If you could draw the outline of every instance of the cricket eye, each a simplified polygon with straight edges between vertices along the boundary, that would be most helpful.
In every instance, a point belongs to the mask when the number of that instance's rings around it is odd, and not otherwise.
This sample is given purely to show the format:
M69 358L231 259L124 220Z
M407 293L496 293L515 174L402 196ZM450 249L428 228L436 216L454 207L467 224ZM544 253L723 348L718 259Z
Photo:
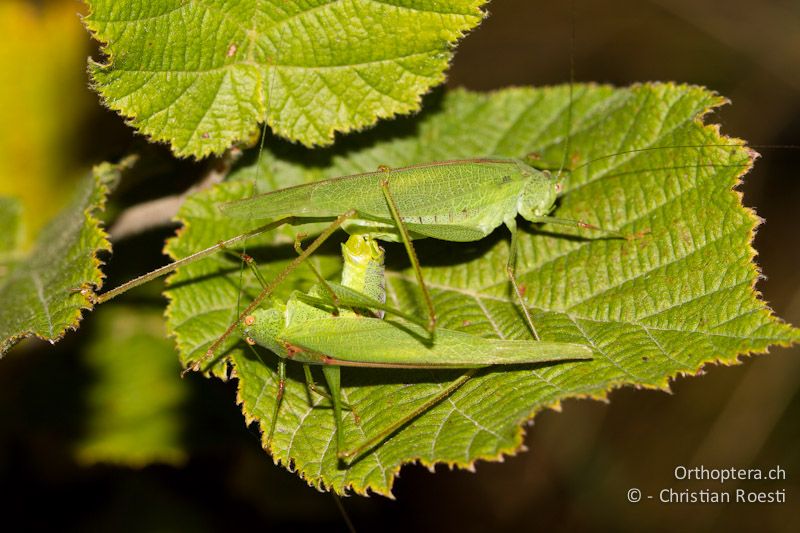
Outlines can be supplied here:
M555 190L557 194L560 194L563 190L563 184L561 183L556 183L555 186Z

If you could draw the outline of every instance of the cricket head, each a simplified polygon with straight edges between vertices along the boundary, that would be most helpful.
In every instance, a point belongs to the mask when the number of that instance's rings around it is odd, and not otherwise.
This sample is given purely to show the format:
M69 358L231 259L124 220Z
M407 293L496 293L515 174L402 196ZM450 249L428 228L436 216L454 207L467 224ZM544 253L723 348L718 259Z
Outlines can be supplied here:
M518 200L517 210L524 218L530 221L536 221L537 218L549 215L554 206L562 187L558 176L548 171L540 171L526 165L527 169L520 169L527 180Z
M345 268L350 267L358 269L364 269L368 268L370 264L383 264L384 258L384 250L380 247L375 239L370 238L368 234L354 234L349 237L346 243L342 244L342 251Z
M342 285L382 302L385 301L384 258L384 251L375 239L368 234L355 234L350 236L347 242L342 245L342 253L344 261L342 273Z
M285 326L285 310L274 307L267 309L256 309L252 314L245 317L241 326L246 342L251 345L256 344L268 348L280 357L286 357L286 351L282 344L278 341L278 336Z

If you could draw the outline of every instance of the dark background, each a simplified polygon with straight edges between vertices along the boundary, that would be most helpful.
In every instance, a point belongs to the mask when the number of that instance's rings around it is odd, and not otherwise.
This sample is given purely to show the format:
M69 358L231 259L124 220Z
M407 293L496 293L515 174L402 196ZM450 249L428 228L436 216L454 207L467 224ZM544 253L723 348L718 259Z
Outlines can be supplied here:
M609 404L585 400L567 400L561 412L543 412L528 431L526 451L499 464L479 463L475 473L438 468L435 474L416 466L405 467L394 491L396 499L349 497L342 502L359 530L673 530L727 530L800 531L800 414L798 349L775 349L769 355L744 359L742 366L706 368L705 376L675 379L672 394L628 388L611 393ZM279 468L261 451L256 430L246 428L234 403L234 386L189 375L193 398L186 414L192 430L186 444L191 457L183 468L155 465L139 469L77 465L69 450L80 430L82 389L89 378L75 353L92 330L91 316L82 329L54 347L28 342L0 362L0 517L15 530L221 531L236 528L345 530L345 525L332 497L309 488L299 478ZM800 7L791 1L575 1L574 11L565 3L497 0L488 6L491 16L459 46L447 85L486 91L511 85L569 83L574 62L574 79L623 85L648 80L672 80L706 85L733 100L707 120L720 123L724 133L747 139L752 145L800 145ZM757 286L778 316L800 325L800 241L796 213L800 200L800 149L761 148L762 157L743 183L744 202L767 221L757 232L758 263L766 277ZM633 486L653 495L663 488L721 488L717 485L673 480L676 465L738 467L782 467L789 473L786 482L739 482L743 489L787 489L787 504L693 504L627 503L626 491ZM88 90L86 110L69 141L74 146L72 166L81 167L121 155L144 142L131 134L118 116L102 110ZM159 249L170 229L124 240L116 249L110 276L122 280L147 269L147 261L160 262ZM118 202L136 203L150 196L179 191L198 174L199 165L187 163L160 176L157 188L150 180L123 184ZM150 148L153 160L169 161L165 152ZM38 10L57 2L38 2ZM94 54L86 36L86 54ZM83 58L73 68L84 70Z

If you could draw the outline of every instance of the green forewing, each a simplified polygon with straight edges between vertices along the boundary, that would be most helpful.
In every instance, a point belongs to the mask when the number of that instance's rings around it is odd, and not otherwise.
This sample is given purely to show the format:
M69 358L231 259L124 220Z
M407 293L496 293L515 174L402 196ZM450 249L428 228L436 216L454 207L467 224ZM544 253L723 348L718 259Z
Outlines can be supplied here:
M718 128L704 125L700 118L725 100L699 87L652 83L621 90L603 86L575 86L571 103L569 88L512 89L486 94L452 91L415 118L384 126L320 157L287 144L263 153L260 191L327 178L433 161L487 156L518 157L537 151L548 166L559 165L568 138L571 173L554 215L581 220L637 237L629 240L569 236L580 230L556 226L521 226L517 271L542 339L586 345L593 350L593 360L482 371L450 396L349 467L340 466L335 455L335 429L331 409L310 406L299 365L292 366L271 449L274 459L293 468L313 486L387 494L402 463L470 465L478 458L495 459L520 449L523 424L542 409L576 397L605 397L612 389L626 385L667 389L671 377L694 374L709 362L735 363L741 355L799 340L798 332L774 317L753 289L758 278L751 241L756 219L733 189L752 164L752 153L737 140L720 136ZM484 240L466 244L420 240L417 249L442 327L486 338L527 340L530 336L508 285L505 269L508 253L508 232L501 227ZM406 415L461 375L461 371L345 368L342 372L343 396L359 416L345 415L345 442L355 445ZM235 313L237 276L214 277L216 263L202 268L203 279L171 289L170 319L186 363L197 359ZM195 196L180 215L187 227L169 248L180 254L220 241L246 222L222 216L215 204L249 196L254 167L241 168L234 181ZM240 344L230 350L244 416L267 432L277 391L276 357L263 351L258 358ZM388 303L423 317L426 310L401 245L388 245ZM279 248L258 248L262 259L291 257L291 243L284 233L276 232ZM338 278L332 267L341 261L337 245L316 256L333 280ZM300 268L288 287L313 283L310 271ZM267 278L276 267L266 263Z
M380 183L385 180L412 239L428 237L457 242L467 242L479 240L488 235L508 219L515 217L518 199L527 179L521 172L516 160L478 159L467 161L452 161L346 176L283 189L246 199L219 205L224 214L234 218L253 219L274 219L290 215L335 217L353 209L357 212L354 219L345 221L342 228L350 234L368 233L375 238L398 243L401 239Z
M334 217L354 208L359 214L391 221L392 216L381 188L381 182L386 180L403 219L412 224L478 226L489 225L483 233L487 234L503 222L503 218L516 209L516 201L525 183L515 160L482 160L417 165L409 168L392 169L330 179L268 193L252 198L221 205L222 213L235 218L274 219L289 215Z
M315 353L323 354L344 363L373 363L379 366L402 366L428 368L466 368L486 366L492 364L507 364L542 363L561 360L590 359L593 351L586 345L554 342L494 339L481 337L462 332L440 328L436 330L433 340L429 340L429 334L425 329L412 324L362 317L336 317L311 320L291 325L281 333L281 339L293 345ZM301 353L294 357L299 361L304 360Z

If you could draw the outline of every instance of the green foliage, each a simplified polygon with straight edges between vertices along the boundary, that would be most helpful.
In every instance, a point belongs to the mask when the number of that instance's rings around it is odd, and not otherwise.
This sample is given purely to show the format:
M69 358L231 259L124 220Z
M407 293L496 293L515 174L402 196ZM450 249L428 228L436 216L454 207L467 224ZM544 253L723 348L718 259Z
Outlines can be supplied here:
M93 173L80 182L70 204L47 225L38 236L35 245L25 258L12 262L0 283L0 301L4 302L0 310L0 356L19 340L33 335L52 342L60 339L68 328L76 328L81 317L81 309L91 309L91 294L102 285L102 274L99 269L100 262L96 255L99 250L109 250L110 246L95 216L97 210L102 210L109 187L115 183L123 169L133 162L128 160L118 165L104 164L95 167ZM1 202L0 206L5 212L0 217L3 221L14 217L8 210L18 209L10 202Z
M271 449L274 459L294 469L313 486L388 494L401 465L413 461L470 467L476 459L495 459L520 449L524 424L538 411L574 397L605 397L610 390L626 385L666 389L675 375L697 373L706 363L736 363L739 356L799 340L799 333L774 317L753 289L758 276L751 244L756 219L733 189L751 165L754 154L740 141L720 136L716 127L703 125L700 118L725 100L699 87L653 84L624 89L594 86L563 87L544 89L511 89L484 95L457 90L434 102L418 119L381 126L372 135L314 154L278 143L263 155L260 170L251 163L238 170L233 180L189 199L179 215L186 227L167 249L177 258L258 225L254 220L243 226L220 215L218 203L252 194L251 178L259 174L261 191L316 179L430 161L494 155L520 158L533 151L552 167L565 160L574 168L555 216L584 220L635 237L627 240L606 239L555 226L529 228L521 234L517 270L542 339L586 343L595 351L594 361L486 370L348 468L336 463L335 425L328 402L314 397L312 406L297 367L292 369ZM490 337L529 338L504 272L508 246L506 230L497 230L491 238L468 244L416 241L442 327ZM176 336L184 365L197 361L258 289L254 281L243 275L237 258L221 254L181 270L171 279L169 326ZM345 416L346 441L355 445L418 406L459 376L459 372L343 369L344 398L359 416ZM229 339L225 349L239 383L239 400L246 418L267 431L276 395L275 357L263 351L256 357L237 339ZM400 246L389 246L388 300L401 309L424 316L424 306ZM258 258L268 280L292 257L291 230L285 229L249 242L246 250ZM309 270L301 268L279 289L278 298L314 282ZM335 276L339 258L338 244L315 256L326 275ZM223 361L217 361L210 373L225 377ZM239 285L243 277L245 292L239 301Z
M181 440L184 429L180 410L188 395L188 385L178 378L179 371L172 344L165 336L163 321L157 311L147 311L134 307L118 307L101 310L94 339L83 357L92 378L86 400L88 410L84 433L76 446L75 454L82 463L116 463L137 467L155 462L180 463L187 459Z
M4 197L0 197L0 228L2 228L2 232L0 232L0 265L8 264L13 260L13 256L19 249L22 239L22 208L20 203L16 198ZM6 274L1 269L0 271L0 277Z
M483 0L401 0L390 2L355 0L344 2L286 0L261 2L157 0L87 0L92 13L85 19L88 27L105 46L106 64L90 63L92 79L108 105L131 119L131 123L156 141L168 141L177 155L198 157L225 150L235 141L249 138L265 119L276 134L310 146L331 144L336 131L345 132L371 125L378 119L418 110L421 94L443 81L455 41L481 21Z

